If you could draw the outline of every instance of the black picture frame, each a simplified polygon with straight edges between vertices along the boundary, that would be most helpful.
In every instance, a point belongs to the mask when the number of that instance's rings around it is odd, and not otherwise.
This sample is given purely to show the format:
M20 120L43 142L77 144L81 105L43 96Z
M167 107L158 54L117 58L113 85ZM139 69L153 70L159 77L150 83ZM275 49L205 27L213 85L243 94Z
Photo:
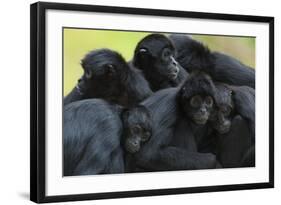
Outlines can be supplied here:
M30 47L31 53L30 57L31 67L30 74L31 78L30 85L30 140L30 197L31 200L38 203L53 202L102 199L131 197L177 194L220 191L238 190L268 188L274 188L274 17L241 15L235 15L212 13L193 12L149 9L102 6L91 5L56 3L39 2L31 5L30 10ZM210 186L186 188L178 188L151 190L118 192L102 193L78 194L72 195L46 196L45 187L46 166L45 163L45 150L46 142L45 135L46 131L45 122L46 110L45 75L46 71L45 65L46 61L45 56L45 41L46 33L45 29L46 21L46 9L74 11L129 14L177 17L185 18L206 19L228 20L254 22L261 22L269 24L269 75L269 104L269 181L261 183L237 184L233 184L216 186Z

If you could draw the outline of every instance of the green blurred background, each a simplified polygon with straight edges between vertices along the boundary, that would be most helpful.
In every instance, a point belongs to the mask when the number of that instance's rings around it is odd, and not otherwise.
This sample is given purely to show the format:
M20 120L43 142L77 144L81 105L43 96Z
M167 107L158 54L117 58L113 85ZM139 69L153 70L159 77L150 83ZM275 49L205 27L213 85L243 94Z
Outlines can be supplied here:
M82 74L82 68L79 63L86 53L92 50L100 48L108 48L121 53L126 60L130 60L133 56L134 50L137 43L144 37L151 33L143 32L113 31L109 30L75 29L69 28L64 28L63 33L64 40L63 44L64 54L63 58L64 64L64 95L67 95L75 85L77 81ZM255 37L240 37L226 36L204 35L196 35L198 34L192 36L193 38L202 42L212 50L219 51L232 56L238 59L245 64L255 68Z

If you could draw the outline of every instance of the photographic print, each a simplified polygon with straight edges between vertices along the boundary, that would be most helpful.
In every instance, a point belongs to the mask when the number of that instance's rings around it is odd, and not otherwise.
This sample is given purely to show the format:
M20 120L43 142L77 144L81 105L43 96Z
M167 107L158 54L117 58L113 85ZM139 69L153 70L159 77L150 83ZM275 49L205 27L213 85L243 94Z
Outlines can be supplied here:
M63 28L64 104L63 114L64 118L63 140L64 152L64 176L166 171L208 169L249 167L255 166L255 37L224 36L191 34L157 33L71 28Z
M274 49L274 17L223 14L89 5L39 2L31 5L31 50L30 157L30 199L38 203L162 195L218 191L269 188L274 188Z

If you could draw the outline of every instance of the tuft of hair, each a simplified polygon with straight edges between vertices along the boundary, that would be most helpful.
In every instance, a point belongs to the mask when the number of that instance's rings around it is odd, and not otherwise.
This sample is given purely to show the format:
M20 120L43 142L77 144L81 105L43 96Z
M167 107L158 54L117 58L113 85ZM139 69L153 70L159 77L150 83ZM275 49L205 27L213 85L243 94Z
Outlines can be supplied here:
M200 42L196 41L192 41L192 42L190 45L190 49L192 50L192 54L190 63L189 68L190 66L191 71L196 70L201 70L201 69L206 72L208 72L208 68L209 69L214 66L213 61L213 59L210 51L208 47L204 45Z
M145 106L141 105L138 105L133 108L127 109L126 109L122 112L122 116L123 126L125 129L130 124L141 124L142 127L146 129L151 131L153 123L152 122L152 116L150 112Z
M187 35L174 34L169 36L170 40L171 39L175 46L177 51L177 59L180 64L186 69L190 72L197 70L201 70L208 73L214 66L214 59L212 53L207 46L200 42Z
M216 96L215 100L217 105L219 106L226 105L230 106L232 108L234 107L232 99L232 91L230 87L226 84L222 83L215 83L216 89Z
M115 51L108 49L102 48L104 49L99 49L93 50L86 54L82 60L81 61L81 66L82 66L84 70L89 69L94 66L94 67L97 66L102 65L105 61L112 64L117 63L126 64L126 62L122 55Z
M154 57L158 57L159 53L160 52L161 52L164 47L169 48L173 51L175 51L175 48L173 44L170 39L166 36L162 34L155 34L157 33L148 35L145 37L140 41L138 43L136 47L134 52L133 63L136 67L139 67L140 53L139 54L140 49L146 49L150 56Z
M181 86L179 94L181 98L188 99L195 95L208 95L214 98L215 100L216 96L216 88L210 76L204 72L200 71L193 71L188 77L184 84Z

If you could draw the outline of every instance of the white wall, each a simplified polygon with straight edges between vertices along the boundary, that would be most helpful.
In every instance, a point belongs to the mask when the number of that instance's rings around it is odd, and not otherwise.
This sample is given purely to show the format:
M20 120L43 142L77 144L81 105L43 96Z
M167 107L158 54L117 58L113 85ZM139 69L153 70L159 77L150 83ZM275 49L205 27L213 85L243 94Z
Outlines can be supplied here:
M32 204L28 201L29 193L29 4L34 1L10 0L12 1L2 1L0 9L1 20L0 43L0 90L1 95L0 104L0 118L1 122L0 131L1 144L0 145L0 157L1 161L0 172L0 204ZM258 1L234 0L230 1L222 0L216 0L206 1L200 0L192 1L182 0L164 1L140 0L136 1L122 0L106 0L62 1L60 2L69 2L118 6L154 8L193 11L226 13L256 15L262 15L275 16L275 49L276 57L280 54L281 17L280 8L277 1ZM277 204L280 199L280 174L281 169L280 160L280 149L281 143L280 136L281 132L280 127L280 108L275 108L276 135L275 140L276 189L242 191L196 194L171 196L151 197L124 199L105 200L94 202L78 202L82 204L133 204L146 204L159 203L172 204L225 204L232 205L249 203L268 204ZM276 80L281 77L281 71L278 69L281 65L280 58L276 58L275 63L276 91L281 85L281 81ZM275 105L281 105L281 100L280 92L276 92L275 101Z

